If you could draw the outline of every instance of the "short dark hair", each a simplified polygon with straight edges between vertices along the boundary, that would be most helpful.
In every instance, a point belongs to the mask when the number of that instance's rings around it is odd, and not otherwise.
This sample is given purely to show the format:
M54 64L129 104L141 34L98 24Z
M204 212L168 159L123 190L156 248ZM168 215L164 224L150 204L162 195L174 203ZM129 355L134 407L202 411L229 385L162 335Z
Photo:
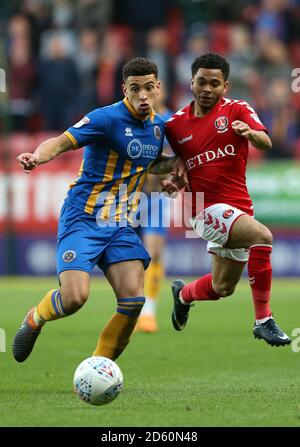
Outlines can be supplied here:
M199 68L216 69L220 69L223 75L224 80L227 81L229 76L230 69L230 65L229 64L223 57L218 54L214 53L207 53L195 59L191 67L192 73L192 77L194 77L197 72Z
M128 77L131 76L143 76L145 75L154 74L157 80L158 76L158 68L156 64L145 58L140 57L129 60L123 67L123 81L125 82Z

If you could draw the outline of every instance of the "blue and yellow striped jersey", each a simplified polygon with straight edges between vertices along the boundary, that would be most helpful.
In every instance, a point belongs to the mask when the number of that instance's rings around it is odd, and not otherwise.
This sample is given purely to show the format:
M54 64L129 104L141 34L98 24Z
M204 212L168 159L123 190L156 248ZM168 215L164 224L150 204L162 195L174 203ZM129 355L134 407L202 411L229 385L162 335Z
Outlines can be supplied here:
M138 206L138 197L143 185L149 165L161 154L164 137L164 121L154 113L146 120L141 120L126 98L124 100L108 106L94 110L72 127L68 128L65 133L76 148L85 146L82 163L76 180L70 187L66 200L73 206L80 209L89 215L105 220L110 219L117 221L128 217L135 212Z

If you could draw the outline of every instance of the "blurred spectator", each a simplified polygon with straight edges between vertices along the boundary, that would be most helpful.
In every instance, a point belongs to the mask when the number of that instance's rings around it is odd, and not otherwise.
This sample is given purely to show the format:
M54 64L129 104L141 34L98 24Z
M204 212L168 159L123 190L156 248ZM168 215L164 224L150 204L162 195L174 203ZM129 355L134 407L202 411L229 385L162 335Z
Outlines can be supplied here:
M43 32L51 27L50 3L49 5L43 0L24 0L22 3L22 11L26 16L30 23L31 27L31 35L32 49L32 53L35 57L39 55L40 47L40 39Z
M28 123L28 118L33 114L33 95L37 78L36 65L32 57L32 52L31 27L28 18L22 14L17 14L11 18L8 28L8 65L9 77L8 75L10 97L9 108L12 120L12 126L17 131L23 131L27 129Z
M146 56L151 60L157 64L159 71L159 77L164 83L166 90L166 96L170 98L174 84L175 80L174 67L172 62L172 58L168 50L169 46L169 36L167 30L164 28L154 28L148 32L147 37L147 49Z
M191 78L191 66L196 57L207 52L208 50L208 30L204 25L200 26L198 23L197 27L193 26L189 29L185 44L181 52L177 57L175 61L175 70L177 78L176 99L176 104L174 104L174 109L178 109L185 105L188 101L192 100L192 95L189 87Z
M65 41L58 35L54 34L50 40L49 45L49 55L41 62L40 69L40 87L41 101L44 118L44 126L45 130L63 130L72 124L75 118L75 108L79 90L79 85L78 72L75 63L68 55L68 50L65 45Z
M57 28L66 28L70 27L75 24L74 23L74 19L75 13L71 0L53 0L52 17L52 25Z
M10 109L13 129L17 131L25 131L28 126L28 118L32 115L34 110L33 101L33 94L36 86L37 78L37 70L35 62L32 59L31 54L30 41L26 39L17 40L13 41L9 53L8 67L9 73Z
M290 2L289 14L288 15L289 37L289 41L290 43L295 40L296 40L300 41L300 2L299 0L295 0Z
M46 129L61 130L91 109L122 99L122 64L133 56L147 56L158 64L161 79L165 82L172 109L176 110L193 98L188 85L191 77L190 66L196 57L209 51L219 52L227 58L231 66L229 98L244 98L262 114L262 119L268 123L272 138L276 141L270 156L292 157L295 138L300 135L300 94L291 92L292 68L300 66L300 0L156 0L147 3L129 0L2 0L0 11L0 52L4 56L1 66L5 67L9 63L10 110L16 130L39 130L43 122ZM33 122L31 115L37 108L41 115ZM4 26L8 21L6 35Z
M252 95L253 86L257 78L257 74L254 68L255 50L251 42L251 36L248 30L245 26L238 24L231 25L229 32L229 37L230 49L227 56L227 59L230 64L230 89L228 93L229 98L238 99L242 98L250 103L253 100Z
M189 26L195 23L207 23L211 21L213 17L212 16L212 2L208 0L177 0L177 5L181 8L186 25Z
M165 27L167 22L169 8L175 3L171 0L152 0L147 2L132 0L115 0L114 4L114 23L129 26L134 32L134 52L136 56L141 56L145 55L147 48L146 38L147 34L151 29Z
M265 103L263 108L258 111L259 115L269 131L271 136L273 145L272 150L265 155L270 158L289 158L293 156L295 151L297 138L300 136L297 126L296 116L295 112L291 106L291 98L292 94L289 80L281 78L274 77L267 86L265 94Z
M248 3L243 0L242 1L238 0L213 0L215 1L207 0L176 0L177 5L181 8L182 12L183 12L184 20L187 26L197 23L203 23L208 24L214 21L233 21L239 17L239 13L243 4Z
M79 115L83 115L94 109L98 106L96 82L98 69L99 57L98 33L93 29L83 29L80 34L79 39L79 46L75 60L79 75L80 88L78 93L77 100L78 105L77 112Z
M259 14L257 18L256 31L262 31L272 37L286 41L288 37L288 27L287 16L288 6L291 0L262 0L261 5L261 9Z
M86 28L92 28L96 30L101 36L105 31L111 20L113 4L113 0L78 0L75 7L76 13L76 25L79 29Z
M9 46L13 41L21 41L22 39L29 40L30 40L31 34L31 28L30 23L26 15L22 14L18 14L13 16L9 22L8 27L8 42Z
M133 56L132 49L132 34L130 28L120 27L111 27L106 33L103 41L100 58L97 82L97 88L98 100L101 107L110 103L115 102L123 98L122 87L122 67L125 61L129 59Z
M286 79L290 77L292 69L290 64L288 52L286 47L281 41L274 37L269 37L263 34L258 34L260 35L256 35L256 49L257 55L254 67L260 75L262 75L267 85L271 79L276 77L281 77Z
M75 58L77 54L78 49L77 47L78 43L75 31L71 29L61 29L57 30L53 29L49 29L42 33L40 39L40 59L46 59L51 51L50 47L52 46L53 39L57 39L61 41L61 43L64 48L65 55L71 58Z

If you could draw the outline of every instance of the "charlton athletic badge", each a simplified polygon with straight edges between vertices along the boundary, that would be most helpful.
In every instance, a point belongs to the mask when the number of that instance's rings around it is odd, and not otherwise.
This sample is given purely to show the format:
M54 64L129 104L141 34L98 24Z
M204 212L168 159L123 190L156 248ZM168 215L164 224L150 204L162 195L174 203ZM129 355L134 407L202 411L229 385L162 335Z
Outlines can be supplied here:
M223 217L226 219L230 218L234 213L234 210L230 209L226 210L223 212Z
M219 116L215 121L215 127L217 128L217 132L220 133L226 132L228 129L228 120L226 116Z

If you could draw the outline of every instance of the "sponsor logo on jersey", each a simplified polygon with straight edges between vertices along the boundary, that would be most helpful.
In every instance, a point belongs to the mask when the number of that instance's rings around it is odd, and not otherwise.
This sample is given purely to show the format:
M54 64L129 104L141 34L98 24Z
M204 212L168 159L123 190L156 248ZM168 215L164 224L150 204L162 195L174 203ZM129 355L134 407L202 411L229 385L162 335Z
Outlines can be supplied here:
M217 159L223 158L229 156L234 156L236 155L235 148L232 144L228 144L223 148L218 148L214 150L209 150L205 152L202 152L186 161L186 165L188 169L189 170L193 169L205 163L210 162Z
M75 128L79 128L86 124L87 124L91 121L90 120L89 118L85 116L86 117L84 117L73 126Z
M142 143L137 139L133 139L135 140L132 140L128 143L127 150L128 155L133 159L139 158L142 154L143 149L142 147Z
M131 127L126 127L125 130L125 136L132 137L133 135Z
M158 156L159 148L159 146L157 146L149 144L142 144L140 140L136 139L134 139L129 142L127 146L127 152L131 159L136 159L142 156L145 158L149 158L154 159Z
M217 132L220 133L226 132L228 129L228 120L226 116L219 116L215 121L215 127L217 128Z
M161 131L159 126L157 125L155 125L154 128L154 134L157 139L160 139L161 137Z
M234 210L232 209L228 209L223 212L223 217L226 219L230 218L234 213Z
M180 140L178 140L178 144L184 144L184 143L193 139L193 135L190 135Z
M72 250L67 250L69 251L64 252L62 256L64 262L68 262L68 263L73 261L74 259L75 261L76 256L76 252Z

